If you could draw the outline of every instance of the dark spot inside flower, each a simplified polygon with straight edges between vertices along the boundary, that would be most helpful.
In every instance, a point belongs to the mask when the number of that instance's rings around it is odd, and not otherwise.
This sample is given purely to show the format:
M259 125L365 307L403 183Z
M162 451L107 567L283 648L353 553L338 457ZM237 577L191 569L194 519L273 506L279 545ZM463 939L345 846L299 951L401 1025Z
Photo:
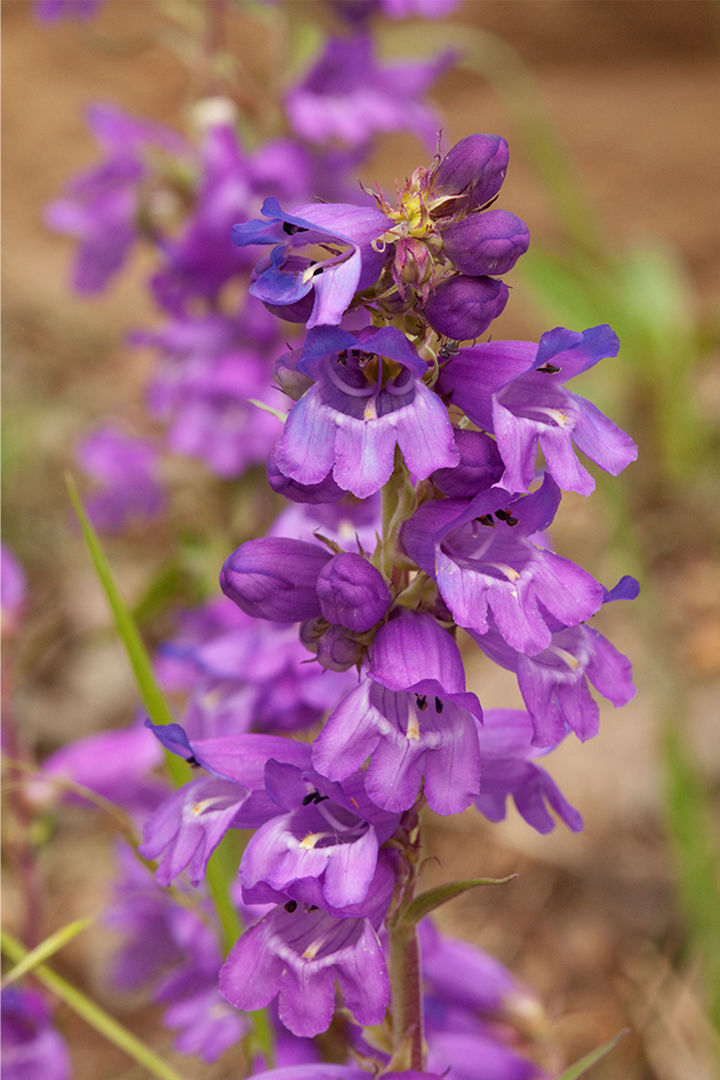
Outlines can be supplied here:
M417 706L420 711L424 711L427 707L427 699L426 695L416 694L416 702Z
M488 513L480 516L474 520L476 521L484 526L489 527L495 527L495 522L494 522L492 514Z
M195 757L192 755L186 759L187 763L193 768L197 768L200 767L200 764Z
M285 910L289 913L293 913L297 908L297 902L294 900L289 900L284 906Z
M348 357L347 350L342 350L337 356L337 362L343 366L347 366L347 359Z
M495 512L498 519L505 522L508 526L513 527L518 524L518 519L512 516L512 514L508 511L502 510L498 510Z
M306 908L308 913L314 911L318 909L318 905L310 905Z
M438 714L442 713L443 709L443 703L441 699L436 696L434 699L435 709Z
M554 374L560 371L560 367L547 362L542 365L535 370L544 373L550 374Z
M294 235L298 233L308 231L308 229L289 222L284 222L282 228L285 233L290 236Z
M302 801L302 805L306 806L313 802L316 805L329 798L329 796L322 795L316 790L307 794Z

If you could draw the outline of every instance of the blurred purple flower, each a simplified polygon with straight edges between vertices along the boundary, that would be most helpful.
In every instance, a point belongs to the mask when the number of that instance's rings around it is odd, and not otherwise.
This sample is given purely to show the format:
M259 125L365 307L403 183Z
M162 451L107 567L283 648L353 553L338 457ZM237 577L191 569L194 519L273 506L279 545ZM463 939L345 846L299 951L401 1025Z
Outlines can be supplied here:
M42 1077L42 1080L69 1080L71 1073L69 1056L65 1042L52 1024L49 1009L43 997L34 991L11 986L3 990L0 998L1 1014L2 1071L3 1080L29 1080Z
M3 635L11 635L16 631L21 619L26 600L26 579L24 571L20 563L9 547L3 543L0 547L0 607L2 631Z
M82 20L88 20L95 14L104 0L35 0L34 12L37 19L42 22L49 23L55 23L67 18Z
M99 530L111 532L121 531L130 520L137 518L144 519L157 517L163 509L164 499L163 490L157 479L157 452L152 442L126 435L111 424L98 428L79 445L77 456L80 467L98 482L98 488L87 497L86 504L89 516Z

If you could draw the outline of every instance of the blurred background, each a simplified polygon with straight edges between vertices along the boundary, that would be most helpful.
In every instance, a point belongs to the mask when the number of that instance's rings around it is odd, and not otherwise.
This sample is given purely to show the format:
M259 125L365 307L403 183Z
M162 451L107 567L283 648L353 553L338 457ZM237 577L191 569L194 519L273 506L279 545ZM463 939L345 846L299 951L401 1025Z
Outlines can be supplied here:
M603 476L592 499L567 494L554 531L557 548L610 586L626 571L641 579L641 597L602 613L597 625L634 663L638 695L623 711L603 706L600 736L587 745L570 740L553 755L552 774L587 822L583 834L535 835L511 809L506 822L490 826L473 813L431 825L428 845L442 863L429 877L519 874L501 893L469 894L442 911L440 923L492 952L536 988L550 1016L550 1038L561 1060L571 1061L626 1026L631 1032L592 1076L628 1080L712 1080L717 1074L720 1009L720 898L716 852L720 798L720 569L718 288L720 284L718 6L710 2L472 0L438 23L396 22L378 29L381 51L388 56L427 56L461 41L465 56L436 83L431 96L442 114L444 147L475 131L501 132L511 144L511 164L501 203L531 224L532 249L510 276L511 302L493 329L494 336L532 338L558 324L577 329L608 321L622 339L620 358L600 365L576 387L637 439L641 458L616 480ZM69 291L71 242L46 230L42 213L70 177L97 158L82 116L89 101L111 101L133 114L182 127L197 88L188 77L187 48L200 5L182 1L108 0L92 23L40 26L25 0L4 0L3 20L4 533L29 575L29 610L13 656L15 709L26 738L41 757L70 739L131 720L137 695L69 508L63 476L90 425L119 416L139 434L148 428L143 399L151 358L125 344L127 330L156 320L144 286L152 263L141 255L106 294L87 301ZM218 480L197 463L175 458L165 465L172 503L170 524L134 528L106 544L114 569L151 645L169 632L169 604L148 602L148 585L170 564L178 603L197 602L226 555L266 512L240 485ZM298 72L328 14L323 3L295 1L291 19L267 18L259 5L237 3L228 46L242 61L235 92L241 108L284 82L288 56ZM70 813L40 856L47 896L48 931L104 901L113 844L101 825ZM63 951L63 969L149 1039L158 1019L139 1001L115 1000L102 981L109 943L95 930ZM126 1059L68 1013L61 1015L78 1077L132 1077ZM382 136L361 177L390 190L428 156L415 138ZM490 707L521 705L513 677L474 659L473 687ZM185 1058L182 1075L203 1080L228 1073ZM10 874L5 907L10 923L22 901Z

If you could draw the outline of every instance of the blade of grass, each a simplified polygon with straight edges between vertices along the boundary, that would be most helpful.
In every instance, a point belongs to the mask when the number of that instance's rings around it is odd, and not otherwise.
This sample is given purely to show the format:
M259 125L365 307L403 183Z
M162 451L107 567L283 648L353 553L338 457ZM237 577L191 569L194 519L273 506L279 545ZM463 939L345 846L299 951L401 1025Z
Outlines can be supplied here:
M151 662L135 622L116 583L106 554L83 506L74 479L70 474L66 474L66 482L71 502L81 527L97 576L104 591L113 616L117 632L124 647L133 671L141 697L154 724L165 725L173 722L173 717L153 673ZM166 759L169 772L176 786L181 786L187 781L189 774L187 766L174 754L167 752Z
M628 1033L629 1029L623 1029L612 1039L591 1051L572 1065L559 1076L555 1080L575 1080L585 1074L585 1072L614 1049L622 1038Z
M181 1075L150 1048L77 988L44 964L39 964L34 969L34 975L40 982L104 1037L118 1047L152 1075L162 1080L183 1080ZM6 931L0 931L0 945L2 950L14 964L18 965L30 955L20 942Z
M4 988L23 976L27 974L62 948L78 934L94 921L95 915L74 920L50 935L24 956L2 979L2 987Z

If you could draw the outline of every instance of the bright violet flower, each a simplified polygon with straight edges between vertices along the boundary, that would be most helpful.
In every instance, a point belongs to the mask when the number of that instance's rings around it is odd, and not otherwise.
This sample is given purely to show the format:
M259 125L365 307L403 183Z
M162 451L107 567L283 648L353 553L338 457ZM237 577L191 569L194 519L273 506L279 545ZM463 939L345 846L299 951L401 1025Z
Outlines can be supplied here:
M284 622L294 622L312 618L321 613L321 605L315 588L320 572L332 556L324 547L302 541L277 537L267 537L245 542L229 556L221 571L220 582L223 592L250 616Z
M295 1064L253 1074L253 1080L365 1080L368 1074L354 1065L341 1065L311 1062L307 1063Z
M80 466L98 482L98 489L90 494L86 503L89 515L98 529L110 532L121 531L131 519L155 518L162 510L164 502L163 491L157 479L157 451L151 441L128 436L111 424L98 428L79 445L77 456Z
M388 228L388 219L379 209L345 204L306 204L286 213L275 198L267 198L261 208L265 219L257 219L233 226L232 239L236 245L273 244L270 257L258 265L250 291L282 318L306 323L309 328L319 325L338 325L357 291L367 288L377 280L386 255L373 249L372 244ZM293 252L307 245L322 245L332 253L321 259L297 256Z
M423 308L423 313L428 322L438 333L458 341L471 340L481 335L503 311L507 303L509 292L506 284L492 277L482 276L475 277L458 274L444 280L431 291L427 302Z
M423 504L402 529L402 543L417 565L436 580L442 596L458 624L483 634L489 629L490 611L503 638L516 651L533 655L549 647L557 619L565 626L574 626L588 619L603 603L603 588L586 571L548 549L541 534L552 521L560 501L560 490L548 474L541 488L529 495L517 497L499 487L488 490L468 503L447 499Z
M432 174L431 185L434 196L452 196L449 206L454 213L461 211L468 213L480 209L491 201L499 191L505 179L509 158L508 144L501 136L487 134L473 134L457 142L443 157Z
M73 273L73 285L78 292L91 294L102 291L123 265L138 234L137 222L142 184L150 174L150 160L153 156L169 154L188 159L189 150L183 139L171 130L159 124L135 119L113 106L97 104L88 109L88 124L107 155L101 165L79 175L69 184L65 195L50 204L46 212L46 222L53 229L76 236L80 242Z
M239 213L252 211L258 205L259 193L271 187L280 197L297 200L305 194L310 179L305 151L285 139L267 144L252 158L243 151L232 122L221 122L208 125L199 154L200 175L196 205L179 239L164 239L161 244L167 265L153 276L151 283L156 299L167 310L177 315L187 311L189 303L197 297L214 303L225 283L240 270L249 269L253 260L231 241L231 228Z
M430 1013L428 1019L428 1068L434 1069L433 1076L448 1076L458 1080L486 1080L491 1077L495 1080L550 1080L549 1074L545 1073L537 1064L520 1055L516 1050L502 1041L494 1030L462 1018L464 1030L435 1028Z
M232 950L220 973L220 991L235 1007L246 1011L265 1007L278 996L279 1019L296 1036L312 1036L328 1029L335 1009L335 981L339 985L346 1006L360 1025L374 1025L382 1022L389 998L388 976L382 949L376 931L387 910L394 886L394 875L386 861L380 861L366 900L346 917L337 918L319 909L311 910L293 900L276 908L243 934Z
M471 498L494 485L499 479L503 471L503 465L495 441L484 433L469 429L455 429L455 443L460 455L460 462L456 467L436 470L430 477L443 494L455 498Z
M516 673L520 690L534 725L533 745L550 748L558 743L571 728L582 742L596 735L599 729L599 708L589 689L589 682L617 708L627 704L635 695L631 662L597 631L583 624L573 627L560 627L552 634L550 646L537 654L530 656L517 652L509 646L491 624L486 634L470 633L489 658L501 666Z
M435 142L440 124L436 112L421 100L430 85L451 63L454 53L447 52L428 62L408 61L380 66L374 58L371 35L362 33L350 38L330 38L323 54L300 85L293 88L287 96L286 103L291 124L298 134L312 142L321 143L336 139L351 147L364 146L378 133L411 130L432 147Z
M403 612L380 629L370 653L370 666L365 679L340 702L313 744L313 767L332 780L344 780L370 758L365 780L367 794L378 807L397 813L414 805L423 775L428 806L439 814L461 813L472 801L479 790L480 758L477 736L477 720L483 716L476 695L466 692L462 659L453 638L429 615Z
M382 619L391 604L391 593L381 574L367 559L352 553L342 553L333 557L323 567L318 576L316 588L323 617L329 621L358 632L368 631Z
M616 475L638 456L634 441L606 417L592 403L564 388L565 381L595 365L602 358L617 355L618 339L609 326L603 325L578 333L559 327L543 335L538 346L530 342L486 342L460 351L443 370L438 387L479 426L495 434L506 469L500 483L510 491L527 491L535 476L535 464L538 442L543 452L549 472L562 489L590 495L596 483L577 458L572 444L612 475Z
M2 1080L27 1080L31 1077L41 1077L45 1080L69 1080L71 1073L68 1051L64 1040L52 1025L49 1009L43 997L33 991L10 986L2 991L1 1004Z
M546 807L550 806L571 831L580 831L584 825L580 814L564 797L555 783L546 771L534 763L533 759L545 752L533 746L533 722L523 710L486 710L484 726L478 733L483 768L481 790L475 801L477 808L491 821L504 821L506 797L511 794L519 812L528 824L542 834L552 831L556 824Z
M330 783L313 771L303 773L296 767L271 761L265 769L268 792L278 805L278 815L255 832L244 852L239 872L245 901L249 903L279 902L287 897L329 910L346 908L364 901L375 875L379 848L397 829L399 817L381 811L369 801L360 776L351 777L342 785Z
M399 446L409 470L422 480L437 468L452 467L460 461L447 411L438 397L421 382L427 367L400 331L394 328L368 328L355 334L326 326L309 333L298 369L317 380L292 408L274 453L275 467L293 479L307 485L323 482L332 469L333 480L342 488L363 499L378 491L388 480L393 469L395 445Z
M473 276L503 274L512 269L518 258L528 250L530 237L528 226L519 218L506 210L489 210L480 214L473 214L452 223L442 230L443 250L459 272Z

